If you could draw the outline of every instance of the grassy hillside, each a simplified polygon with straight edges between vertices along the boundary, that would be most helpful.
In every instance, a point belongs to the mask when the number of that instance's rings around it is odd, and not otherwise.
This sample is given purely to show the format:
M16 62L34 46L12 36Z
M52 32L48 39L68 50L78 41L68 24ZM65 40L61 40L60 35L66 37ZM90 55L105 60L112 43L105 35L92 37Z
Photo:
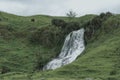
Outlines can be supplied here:
M68 79L75 80L88 80L84 78L89 78L95 80L119 80L120 74L120 58L119 60L120 54L120 21L120 17L118 14L117 16L113 16L111 17L102 24L102 29L101 27L100 32L101 30L99 38L93 42L89 43L86 47L86 49L82 55L74 62L73 63L63 67L55 70L56 71L51 71L45 72L42 74L41 75L39 74L38 73L33 76L34 79L43 78L46 80L64 80ZM108 29L103 29L106 28Z
M43 52L47 54L45 55L49 55L47 53L47 51L51 51L53 50L49 50L45 48L44 48L41 46L40 45L36 46L29 44L28 40L27 39L27 38L31 32L38 28L49 25L52 18L48 16L39 16L23 17L14 15L1 12L0 15L0 20L1 18L0 25L0 30L1 34L0 43L0 49L1 47L0 51L1 55L0 62L1 67L4 67L11 71L22 71L26 72L32 70L33 70L33 66L35 62L35 55L36 57L35 53L39 53ZM33 22L30 20L32 19L36 20Z
M69 21L68 19L64 17L65 18L46 16L34 16L26 17L18 16L1 12L0 15L0 20L1 18L0 25L0 30L1 34L0 43L0 68L8 71L8 73L2 74L0 76L1 79L6 80L34 80L67 80L65 79L72 80L85 80L85 78L91 78L97 80L119 80L120 75L120 64L119 66L120 60L119 58L120 54L120 48L119 50L120 44L120 15L114 15L108 18L101 23L101 27L94 33L98 35L91 35L93 36L90 42L87 44L86 49L81 56L79 56L77 60L71 64L65 66L61 68L57 69L53 71L35 71L34 73L34 67L35 69L37 63L43 63L47 62L58 54L60 50L53 47L51 48L44 46L40 44L36 45L32 44L28 41L28 37L32 34L31 33L37 30L47 26L51 27L51 20L54 18L63 19L67 22ZM87 15L73 20L79 22L81 26L83 26L88 22L92 20L95 16L93 15ZM39 62L36 61L40 60L39 61ZM43 65L38 65L41 66Z
M59 30L51 25L51 20L55 18L56 19L62 19L68 22L69 20L65 17L55 17L43 15L29 16L28 17L18 16L15 15L2 12L0 12L0 49L0 71L7 72L28 72L28 73L33 71L36 66L37 68L36 64L39 64L37 65L43 67L43 62L44 64L46 63L52 58L56 57L60 50L60 48L59 47L56 51L57 46L56 48L52 47L53 48L44 46L44 44L51 45L44 42L41 43L45 43L42 45L38 43L36 44L31 44L29 39L30 39L34 40L36 43L36 41L33 37L37 35L32 33L36 33L40 36L37 37L42 39L42 41L45 41L48 36L49 38L49 34L52 32L56 33L60 31ZM41 30L47 30L43 33L45 34L39 35L42 34L38 31ZM86 21L83 19L77 18L74 20L78 21L77 20L81 21L79 20ZM48 29L49 31L49 32L47 31ZM58 46L62 47L59 45L58 45ZM93 17L92 15L91 18ZM54 39L53 41L55 42ZM87 17L86 15L85 17ZM42 36L44 37L41 37ZM64 38L63 39L64 41Z

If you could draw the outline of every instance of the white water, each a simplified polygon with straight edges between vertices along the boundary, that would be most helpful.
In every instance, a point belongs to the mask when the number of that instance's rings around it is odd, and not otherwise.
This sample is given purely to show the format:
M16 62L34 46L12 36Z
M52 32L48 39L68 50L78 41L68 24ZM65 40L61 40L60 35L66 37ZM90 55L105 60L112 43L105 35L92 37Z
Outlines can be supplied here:
M82 27L82 29L75 31L71 32L66 38L63 46L61 52L58 57L49 62L48 64L43 67L43 70L47 70L52 69L53 70L60 67L70 63L74 61L84 50L85 49L84 42L84 30Z

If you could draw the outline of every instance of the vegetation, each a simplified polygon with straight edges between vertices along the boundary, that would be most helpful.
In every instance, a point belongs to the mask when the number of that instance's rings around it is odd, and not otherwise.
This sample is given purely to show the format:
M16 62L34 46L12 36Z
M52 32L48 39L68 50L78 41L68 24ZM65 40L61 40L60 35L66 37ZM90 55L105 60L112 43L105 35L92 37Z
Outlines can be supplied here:
M104 31L102 30L101 29L101 28L103 24L103 22L105 22L108 18L112 16L112 13L108 12L106 13L102 13L98 16L97 16L90 21L86 23L83 25L85 28L85 39L86 43L93 40L96 40L101 33L101 31ZM102 27L102 29L103 29L103 28Z
M77 15L74 11L70 10L67 14L66 12L67 17L71 20L75 18Z
M52 25L63 28L66 26L66 22L64 20L58 19L54 19L51 21Z
M46 16L37 16L23 17L14 15L1 12L0 14L0 18L3 20L0 23L0 59L0 71L1 73L16 72L25 72L27 73L35 71L33 70L37 70L41 69L42 65L43 65L49 61L51 59L56 56L59 52L59 48L57 47L58 48L50 47L54 45L58 42L55 42L55 44L52 39L51 41L54 43L53 45L51 43L47 42L47 39L50 39L49 35L57 35L59 31L57 33L57 28L47 27L50 29L45 31L44 32L42 35L39 34L38 37L34 35L35 34L38 32L39 33L44 29L49 25L50 25L50 21L52 20L52 17ZM40 40L44 42L42 43L38 43L39 41ZM44 34L44 39L42 39L39 36L41 36L43 37ZM51 44L51 45L46 44L48 43ZM40 59L39 63L38 60L38 59ZM37 66L40 66L38 69ZM35 20L33 23L33 19ZM37 38L39 37L40 39L39 39ZM35 39L36 41L36 42L34 41ZM39 65L37 64L40 63ZM32 23L31 21L32 19ZM56 37L55 39L57 39ZM55 32L52 32L53 31ZM40 56L37 56L38 55Z
M72 80L119 80L120 75L120 58L119 60L120 54L120 48L119 50L120 44L120 15L114 15L109 12L105 13L101 13L99 16L93 15L88 15L77 18L70 22L68 21L70 20L65 17L53 17L41 15L35 16L26 17L18 16L1 12L0 15L0 69L0 80L41 80L67 80L65 79ZM75 30L82 28L83 26L85 29L85 38L87 45L86 44L86 49L80 57L74 62L61 68L57 69L53 71L42 71L42 67L50 60L58 55L63 44L63 42L67 34L72 31ZM63 26L64 22L65 24L63 28Z

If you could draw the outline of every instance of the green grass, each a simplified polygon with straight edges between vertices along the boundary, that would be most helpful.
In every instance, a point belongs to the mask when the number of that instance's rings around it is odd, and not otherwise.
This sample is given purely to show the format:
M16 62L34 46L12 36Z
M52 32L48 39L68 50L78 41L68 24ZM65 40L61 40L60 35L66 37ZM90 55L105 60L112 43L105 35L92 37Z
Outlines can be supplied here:
M32 74L36 61L36 53L38 53L43 58L47 61L48 61L56 55L55 48L48 48L44 47L41 45L33 45L28 42L26 35L27 33L27 35L32 31L33 27L38 28L44 27L45 26L49 26L50 24L51 19L56 18L60 18L62 17L54 17L41 15L26 17L18 16L10 14L4 13L0 13L0 18L2 18L2 21L0 21L0 25L3 26L8 26L12 27L16 30L12 32L10 32L14 34L19 33L19 35L22 35L22 37L13 37L10 39L5 40L7 39L0 38L0 66L4 65L8 67L11 71L9 73L3 74L0 75L0 80L85 80L86 78L90 78L96 80L119 80L120 74L120 58L119 60L120 54L120 15L116 15L111 17L105 21L103 22L102 27L98 32L99 33L99 37L95 40L91 42L87 45L85 50L82 55L80 55L77 59L77 60L70 64L55 70L51 71L36 71ZM94 15L89 15L74 19L82 24L83 24L94 18ZM33 22L29 21L33 18L34 18L36 22ZM25 35L24 37L22 33L23 31ZM64 19L67 21L65 17L61 18Z
M0 67L5 66L11 70L11 72L31 72L35 66L34 66L36 63L36 54L40 54L38 55L45 59L45 61L47 61L51 58L55 56L55 53L53 48L47 48L43 46L39 45L34 45L29 43L28 38L32 31L34 31L36 29L50 25L51 19L53 19L53 17L49 16L40 15L36 16L22 17L24 16L18 16L6 13L0 12L0 20L1 18L0 25L0 33L3 33L0 36ZM31 22L31 19L35 19L35 22ZM9 28L12 29L14 30L9 30ZM13 35L12 36L12 37L9 36Z
M99 78L101 80L108 80L110 78L116 78L111 80L119 80L120 74L120 70L119 66L120 60L119 62L120 58L119 60L120 54L120 48L119 50L120 44L120 28L117 30L116 30L110 34L105 34L104 36L98 37L100 38L96 41L86 46L86 50L84 51L83 55L82 55L74 62L61 68L57 69L53 71L44 72L41 76L41 73L34 75L34 77L40 78L42 77L47 79L45 80L49 79L48 80L52 78L52 80L61 80L59 79L54 79L57 78L63 78L63 80L68 78L71 79L79 80L80 79L90 78L97 79ZM113 71L115 71L115 74L112 74Z

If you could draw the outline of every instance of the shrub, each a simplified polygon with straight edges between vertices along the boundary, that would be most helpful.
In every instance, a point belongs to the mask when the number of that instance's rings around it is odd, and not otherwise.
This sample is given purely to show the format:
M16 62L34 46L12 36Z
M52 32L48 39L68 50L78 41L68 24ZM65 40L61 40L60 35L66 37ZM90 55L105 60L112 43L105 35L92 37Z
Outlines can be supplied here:
M93 36L97 38L96 36L98 32L98 31L101 27L102 25L102 21L101 17L97 16L94 18L83 26L85 26L85 41L87 42L93 38ZM97 32L97 33L96 34L96 32Z
M10 70L8 67L4 66L2 66L1 70L1 74L3 74L9 72Z
M116 70L114 70L110 72L110 75L116 75L117 74Z
M90 25L94 26L95 29L101 27L102 23L102 19L98 16L94 18L92 19L94 20L92 20Z
M111 12L107 12L105 13L101 13L99 17L104 20L108 18L113 15Z
M100 30L104 21L107 20L111 15L112 17L112 13L108 12L106 13L102 13L98 16L97 16L90 21L83 25L84 28L85 26L85 41L87 42L93 39L94 40L95 38L96 40L100 32Z
M40 44L44 46L49 47L57 46L57 44L59 44L63 41L61 40L63 37L63 35L61 31L58 27L43 27L33 32L29 38L31 43Z
M67 34L75 30L78 30L80 28L79 23L75 22L71 22L67 23L67 24L65 28L64 32Z
M100 16L100 18L103 18L107 15L105 13L101 13Z
M111 12L107 12L106 15L108 17L112 16L113 14Z
M35 19L31 19L31 22L35 22Z
M64 20L58 19L54 19L51 21L52 25L63 28L66 26L66 22Z

